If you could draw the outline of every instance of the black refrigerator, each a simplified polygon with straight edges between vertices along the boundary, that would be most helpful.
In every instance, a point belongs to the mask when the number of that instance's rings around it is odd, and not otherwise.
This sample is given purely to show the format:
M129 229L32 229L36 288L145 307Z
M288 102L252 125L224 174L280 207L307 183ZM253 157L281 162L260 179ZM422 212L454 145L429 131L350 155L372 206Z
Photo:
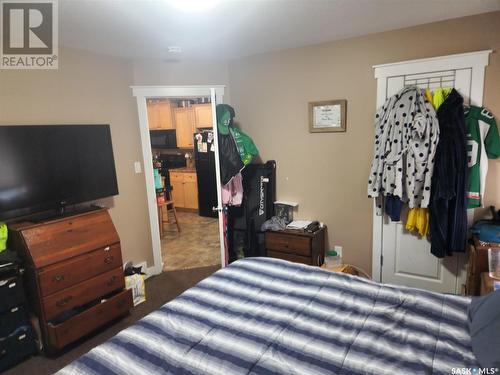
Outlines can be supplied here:
M218 206L216 179L215 160L213 137L213 130L206 130L195 133L194 138L194 153L197 176L199 215L205 217L217 217L218 213L214 212L212 208Z

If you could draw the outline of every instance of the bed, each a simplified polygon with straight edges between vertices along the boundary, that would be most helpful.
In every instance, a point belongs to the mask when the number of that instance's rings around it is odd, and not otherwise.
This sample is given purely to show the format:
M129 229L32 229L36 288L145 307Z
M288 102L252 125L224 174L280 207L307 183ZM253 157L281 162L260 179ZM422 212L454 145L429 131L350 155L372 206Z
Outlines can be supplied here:
M471 348L467 322L467 308L470 302L469 298L430 292L406 287L386 285L346 274L329 272L318 268L270 258L246 258L218 271L178 297L121 332L107 342L95 348L62 370L61 374L328 374L451 374L453 369L477 367L477 362Z

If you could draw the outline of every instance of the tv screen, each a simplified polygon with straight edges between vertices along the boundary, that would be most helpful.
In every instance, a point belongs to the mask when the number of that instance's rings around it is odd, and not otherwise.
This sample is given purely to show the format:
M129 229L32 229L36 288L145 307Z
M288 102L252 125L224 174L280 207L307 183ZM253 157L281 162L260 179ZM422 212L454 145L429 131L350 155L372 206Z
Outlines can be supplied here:
M116 174L109 125L38 125L36 126L0 126L0 220L27 215L41 211L56 209L62 206L85 202L118 194Z

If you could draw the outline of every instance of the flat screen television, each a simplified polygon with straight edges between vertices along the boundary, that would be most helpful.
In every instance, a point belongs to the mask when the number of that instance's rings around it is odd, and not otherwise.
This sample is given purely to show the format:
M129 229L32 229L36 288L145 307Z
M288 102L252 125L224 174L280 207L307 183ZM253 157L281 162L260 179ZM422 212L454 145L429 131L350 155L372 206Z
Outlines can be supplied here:
M0 126L0 221L39 212L62 209L66 206L95 200L101 198L117 195L118 190L110 130L109 125L38 125L34 126Z

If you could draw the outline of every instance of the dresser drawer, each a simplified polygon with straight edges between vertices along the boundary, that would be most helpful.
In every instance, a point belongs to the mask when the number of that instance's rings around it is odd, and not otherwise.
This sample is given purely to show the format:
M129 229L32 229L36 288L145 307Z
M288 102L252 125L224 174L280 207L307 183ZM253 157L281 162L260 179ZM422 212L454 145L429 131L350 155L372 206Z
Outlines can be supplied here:
M38 274L41 293L44 297L88 279L121 266L122 263L120 243L105 247L51 266L46 267Z
M169 172L170 177L170 181L177 182L183 182L184 180L184 173L180 172Z
M184 173L184 182L196 182L197 180L196 174L194 173Z
M266 249L274 250L276 251L294 254L298 254L304 256L311 256L311 238L303 236L295 235L285 234L274 232L266 232Z
M267 256L273 258L281 259L286 260L297 263L300 263L308 265L314 265L311 257L307 257L299 255L293 254L274 251L268 250L267 252Z
M65 311L77 306L83 305L102 296L124 287L124 279L122 266L113 270L80 283L44 298L43 297L42 303L45 313L45 319L50 320Z
M108 245L120 242L119 238L109 215L107 211L97 211L76 217L65 218L42 225L36 225L22 230L22 235L26 244L26 247L30 249L30 256L33 261L35 268L40 268L57 263L93 250L104 247Z
M59 324L55 325L48 323L47 330L51 345L56 348L61 348L98 328L110 321L121 316L126 315L132 306L132 294L131 290L125 290L101 303L92 307L85 311Z

